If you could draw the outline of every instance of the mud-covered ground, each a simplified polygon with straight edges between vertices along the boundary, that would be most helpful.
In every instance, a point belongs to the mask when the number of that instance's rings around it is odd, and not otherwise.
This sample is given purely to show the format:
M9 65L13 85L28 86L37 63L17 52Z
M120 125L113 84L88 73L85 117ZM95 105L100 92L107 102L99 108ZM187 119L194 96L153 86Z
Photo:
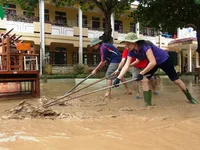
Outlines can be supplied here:
M134 149L139 150L187 150L191 149L195 150L199 150L200 132L200 105L195 105L189 104L181 91L165 77L161 77L161 81L158 87L159 95L153 95L153 107L144 107L144 103L143 98L139 100L135 99L135 94L131 95L125 95L123 86L112 90L112 99L105 99L103 96L105 91L100 92L90 95L81 97L67 102L63 105L57 105L46 108L43 107L44 102L51 100L50 98L56 98L62 95L67 91L74 86L74 83L66 80L52 80L47 83L42 83L42 97L39 99L27 97L8 98L1 99L0 104L0 116L1 120L0 131L0 150L24 150L29 149L34 150L38 149L45 150L64 150L68 149L73 150L130 150ZM194 83L192 79L188 77L183 77L184 81L195 98L200 101L200 89L198 83ZM92 87L70 96L71 97L86 93L96 89L102 88L103 84Z

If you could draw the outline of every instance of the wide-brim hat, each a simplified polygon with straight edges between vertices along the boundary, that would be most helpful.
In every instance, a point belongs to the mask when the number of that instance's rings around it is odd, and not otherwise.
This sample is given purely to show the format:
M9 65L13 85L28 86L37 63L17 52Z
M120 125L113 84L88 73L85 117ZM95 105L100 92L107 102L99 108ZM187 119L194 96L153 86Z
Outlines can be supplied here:
M125 35L123 40L119 42L122 43L127 42L134 43L140 40L145 40L141 38L138 38L138 37L135 33L131 32Z
M102 42L103 41L98 38L93 38L90 43L90 47L91 47L97 44Z

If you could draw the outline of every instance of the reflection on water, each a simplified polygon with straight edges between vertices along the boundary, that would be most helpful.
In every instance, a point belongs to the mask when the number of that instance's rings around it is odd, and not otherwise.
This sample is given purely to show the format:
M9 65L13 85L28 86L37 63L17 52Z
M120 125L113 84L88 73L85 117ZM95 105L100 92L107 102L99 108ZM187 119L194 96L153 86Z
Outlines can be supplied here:
M58 96L62 95L69 90L74 86L75 86L75 84L74 79L49 79L47 83L41 83L41 95L44 96L49 96L51 97Z
M159 96L153 95L152 102L154 106L145 108L143 99L136 100L134 95L125 95L123 86L112 90L113 99L103 99L104 91L70 101L67 106L55 106L51 109L69 114L69 118L53 120L45 119L34 119L14 120L0 119L1 123L0 128L0 150L67 150L114 150L118 149L133 150L133 149L140 150L148 149L149 150L159 150L163 149L168 150L177 150L188 149L199 150L200 131L200 109L199 105L190 105L181 91L166 77L161 77L161 81L158 87L160 94ZM48 83L41 83L41 92L42 96L51 97L55 97L63 95L75 85L74 80L48 80ZM5 99L0 101L0 115L3 116L5 110L13 108L23 99L25 99L34 104L38 103L37 98L23 97L25 98L15 98L7 100ZM186 84L191 92L197 100L200 100L200 91L199 84L194 82L193 77L183 77L183 80ZM80 92L80 94L103 87L100 83L99 86L92 87Z
M59 96L63 95L73 87L75 86L75 82L74 79L59 79L53 80L55 79L49 79L47 83L42 83L41 86L41 95L43 96L47 96L52 97ZM159 88L162 88L168 86L173 86L176 90L176 87L178 92L178 89L175 85L174 87L174 83L172 81L171 82L167 76L160 76ZM200 83L194 81L194 77L192 76L183 76L182 79L188 88L197 86L198 88L199 84ZM106 85L101 83L103 82L101 82L97 84L92 86L91 88L87 88L89 89L88 91L93 90L104 87ZM86 81L80 85L77 89L87 85L87 83L89 84L92 82L90 81ZM132 86L130 82L129 84L130 88ZM80 79L79 83L81 81ZM92 81L94 82L93 79ZM169 89L168 87L167 89ZM87 89L85 90L87 91Z

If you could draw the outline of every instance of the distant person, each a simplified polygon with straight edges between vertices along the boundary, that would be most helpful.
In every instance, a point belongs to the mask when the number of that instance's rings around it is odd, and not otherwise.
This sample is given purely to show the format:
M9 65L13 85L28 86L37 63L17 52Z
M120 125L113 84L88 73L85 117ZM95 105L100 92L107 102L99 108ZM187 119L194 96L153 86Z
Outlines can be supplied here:
M183 71L184 73L188 72L188 63L187 58L186 56L184 62Z
M172 63L169 59L169 56L167 52L154 45L154 44L149 41L138 39L137 35L134 33L128 33L125 37L123 41L126 45L129 51L127 60L125 65L122 69L120 73L113 83L114 87L117 87L120 81L120 80L123 76L128 70L129 66L131 63L133 57L135 57L137 61L139 60L143 60L148 59L149 63L148 64L137 76L136 80L138 81L142 81L142 84L144 99L146 106L150 106L151 104L152 93L149 87L148 80L154 75L156 71L160 68L167 74L171 81L173 81L183 92L187 98L190 103L194 104L198 104L198 101L195 100L190 93L186 87L184 83L179 77L176 72ZM147 75L149 76L144 76Z
M90 43L90 45L93 49L98 50L100 51L101 59L100 63L98 65L92 72L93 75L102 68L105 64L109 62L108 69L107 67L106 73L105 75L107 76L114 75L114 72L117 68L121 60L121 55L117 48L115 48L112 44L104 43L98 38L93 38ZM111 86L112 85L112 81L114 77L113 76L107 79L107 86ZM131 90L128 88L127 84L124 84L126 90L126 94L132 94ZM111 98L111 88L109 88L106 93L105 96ZM120 80L123 82L126 80L122 77Z

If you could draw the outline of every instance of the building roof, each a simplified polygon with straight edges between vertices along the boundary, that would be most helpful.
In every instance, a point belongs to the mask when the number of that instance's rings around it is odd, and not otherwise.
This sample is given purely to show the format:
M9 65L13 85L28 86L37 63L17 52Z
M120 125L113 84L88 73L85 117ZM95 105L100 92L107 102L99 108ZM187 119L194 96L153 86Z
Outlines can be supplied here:
M173 40L167 44L170 45L182 43L192 43L193 41L197 41L197 38L191 37L187 38L185 38Z

